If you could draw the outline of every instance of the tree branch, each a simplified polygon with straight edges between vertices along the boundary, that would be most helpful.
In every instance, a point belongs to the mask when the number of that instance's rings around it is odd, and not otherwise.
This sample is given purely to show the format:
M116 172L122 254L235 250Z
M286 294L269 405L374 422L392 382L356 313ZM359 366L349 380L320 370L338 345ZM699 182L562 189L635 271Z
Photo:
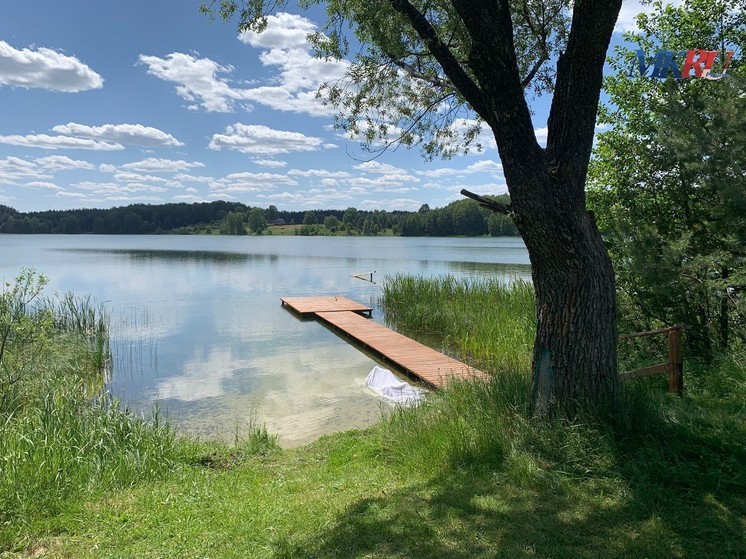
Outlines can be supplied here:
M494 120L489 111L482 92L478 86L466 72L449 49L438 36L436 31L424 15L407 0L390 0L393 9L407 18L414 29L441 66L446 75L475 111L487 121Z
M513 207L508 204L503 204L476 194L464 189L462 189L460 193L469 198L476 200L480 205L497 213L500 213L506 215L511 215L513 212Z
M402 69L409 75L412 77L423 81L441 89L446 89L450 87L450 84L445 80L436 76L427 76L408 63L401 60L386 52L385 54L393 64Z
M564 166L572 161L572 165L577 166L580 176L584 176L590 156L603 74L603 67L607 49L623 0L575 0L571 28L565 53L561 54L557 63L557 76L552 104L548 121L548 132L547 149L548 161L557 166L557 174L564 175ZM582 193L584 182L578 186Z
M521 86L525 89L529 85L541 67L545 62L549 60L549 57L545 50L543 51L541 56L535 63L532 68L526 76L521 82Z
M533 156L540 150L534 134L534 129L520 76L515 47L513 23L508 0L495 0L488 2L481 0L451 0L466 28L473 45L479 45L478 49L473 48L469 55L469 64L486 98L490 99L489 116L483 118L491 127L496 139L501 159L525 159L527 154Z

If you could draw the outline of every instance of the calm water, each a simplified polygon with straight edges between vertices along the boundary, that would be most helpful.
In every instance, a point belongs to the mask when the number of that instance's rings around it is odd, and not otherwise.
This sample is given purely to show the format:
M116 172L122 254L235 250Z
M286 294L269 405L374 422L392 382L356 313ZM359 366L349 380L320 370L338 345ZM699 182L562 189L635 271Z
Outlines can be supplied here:
M230 439L245 432L249 421L257 417L288 446L304 443L328 432L369 425L380 417L383 403L362 384L375 362L314 321L301 321L280 306L280 296L343 295L374 306L374 320L384 320L377 304L381 287L350 276L375 270L374 278L378 283L388 274L479 276L529 277L528 255L520 238L487 239L155 236L38 236L0 235L0 279L12 280L21 267L32 267L49 277L48 295L55 291L91 295L112 313L114 362L108 389L133 409L149 412L155 403L170 415L179 430L192 435Z

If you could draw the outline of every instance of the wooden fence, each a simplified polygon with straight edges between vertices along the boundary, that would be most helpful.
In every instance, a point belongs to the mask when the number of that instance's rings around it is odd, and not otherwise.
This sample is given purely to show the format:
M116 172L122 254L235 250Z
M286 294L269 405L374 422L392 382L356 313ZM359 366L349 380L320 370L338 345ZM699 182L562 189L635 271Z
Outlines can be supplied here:
M652 331L634 333L620 336L620 340L666 334L668 335L668 362L654 365L628 372L619 374L623 380L637 378L645 377L658 374L667 373L668 377L668 388L670 392L683 396L683 362L681 344L681 334L684 328L681 324L669 327Z

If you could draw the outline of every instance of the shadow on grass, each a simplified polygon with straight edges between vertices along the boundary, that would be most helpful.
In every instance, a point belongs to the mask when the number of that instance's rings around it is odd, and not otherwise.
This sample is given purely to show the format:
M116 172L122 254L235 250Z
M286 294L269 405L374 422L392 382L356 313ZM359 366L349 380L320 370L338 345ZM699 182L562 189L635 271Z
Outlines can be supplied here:
M601 472L582 473L582 461L568 468L550 459L543 467L530 471L521 479L514 464L489 465L489 457L473 456L475 462L466 468L447 467L432 479L389 494L380 494L356 501L327 526L310 535L282 537L274 541L274 558L321 558L394 557L462 559L488 557L523 558L682 558L745 557L746 549L746 480L743 475L746 456L742 439L726 440L708 436L705 424L699 435L672 422L637 439L616 441L611 463Z

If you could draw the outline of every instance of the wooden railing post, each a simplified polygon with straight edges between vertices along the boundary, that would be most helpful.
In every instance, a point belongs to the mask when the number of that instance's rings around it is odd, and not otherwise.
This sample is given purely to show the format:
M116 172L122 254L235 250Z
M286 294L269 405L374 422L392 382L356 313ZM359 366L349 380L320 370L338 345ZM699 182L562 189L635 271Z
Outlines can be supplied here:
M668 333L668 380L669 392L675 393L682 397L684 388L683 383L683 364L681 344L681 328L677 327L672 329Z

